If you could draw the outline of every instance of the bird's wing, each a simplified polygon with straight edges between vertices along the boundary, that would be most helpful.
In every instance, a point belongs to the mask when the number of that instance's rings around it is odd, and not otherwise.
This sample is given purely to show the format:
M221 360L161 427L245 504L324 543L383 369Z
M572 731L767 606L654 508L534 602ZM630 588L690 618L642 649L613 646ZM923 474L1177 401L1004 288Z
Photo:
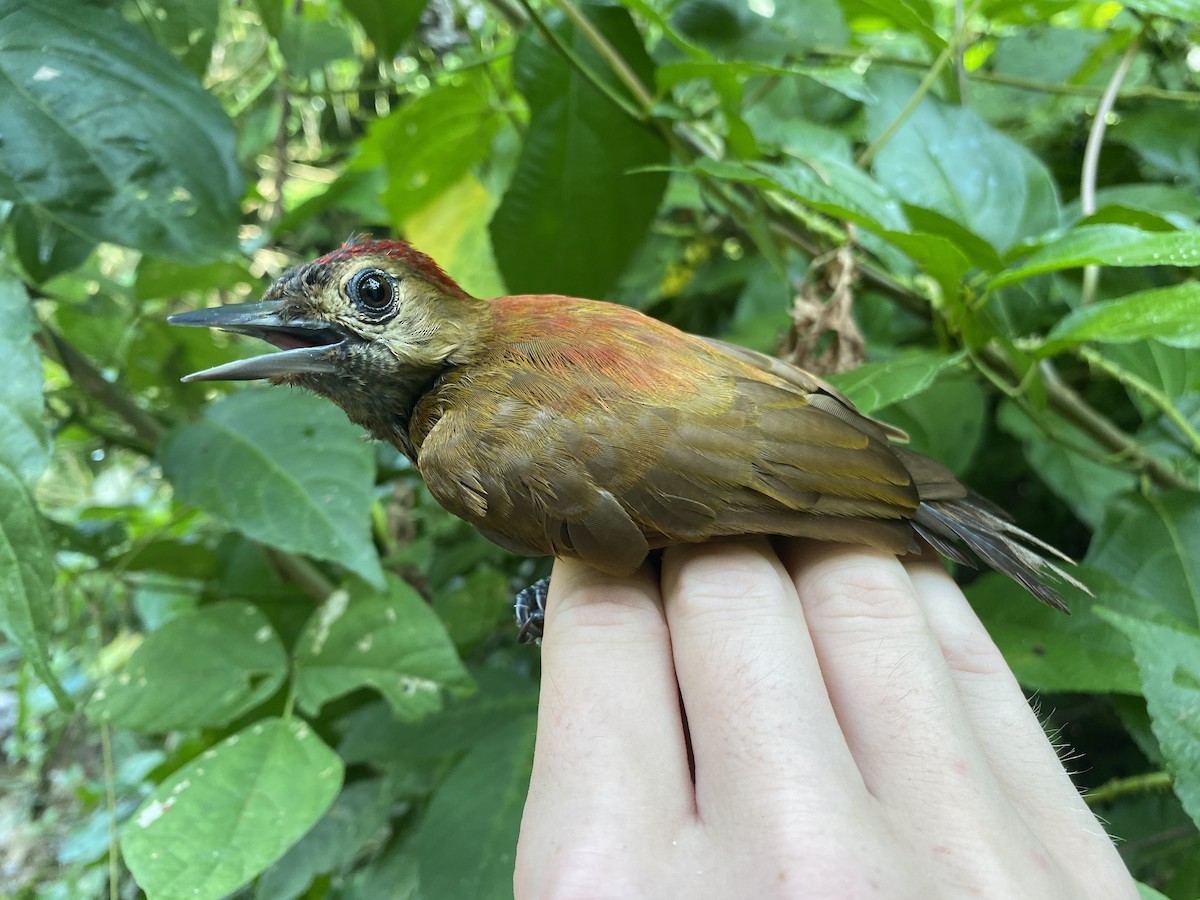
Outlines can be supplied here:
M520 553L575 556L610 572L629 572L641 562L650 547L743 534L806 535L871 543L900 553L910 549L913 534L907 522L920 502L911 475L880 429L818 385L811 392L654 320L639 317L615 339L598 330L582 341L575 327L558 336L547 322L539 322L535 338L508 341L504 356L448 381L415 412L421 439L418 466L436 500L502 545Z

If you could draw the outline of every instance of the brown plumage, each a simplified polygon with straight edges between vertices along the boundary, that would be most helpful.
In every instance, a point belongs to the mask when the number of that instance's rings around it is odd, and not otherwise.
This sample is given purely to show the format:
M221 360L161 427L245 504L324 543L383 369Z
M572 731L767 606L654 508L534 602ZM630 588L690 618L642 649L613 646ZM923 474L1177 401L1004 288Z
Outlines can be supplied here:
M498 544L520 554L576 557L604 571L625 575L640 565L653 547L739 535L791 535L866 544L902 555L921 551L921 538L950 559L971 564L967 549L1053 607L1066 609L1047 579L1073 580L1046 556L1066 557L1012 524L1002 511L968 490L940 463L894 444L903 433L857 412L849 401L821 379L776 359L725 342L695 337L621 305L542 294L479 300L466 294L425 256L401 241L371 241L347 246L278 278L261 303L205 310L171 318L178 324L215 326L264 338L283 350L198 373L188 379L262 379L304 386L338 403L351 419L410 456L438 501Z

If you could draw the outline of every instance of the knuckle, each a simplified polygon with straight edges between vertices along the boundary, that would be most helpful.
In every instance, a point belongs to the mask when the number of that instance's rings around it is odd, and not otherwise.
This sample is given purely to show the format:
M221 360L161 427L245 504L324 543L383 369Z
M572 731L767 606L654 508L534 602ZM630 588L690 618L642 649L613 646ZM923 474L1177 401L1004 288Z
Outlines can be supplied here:
M688 554L675 568L671 587L667 592L668 602L678 611L690 616L703 616L711 613L728 614L731 608L759 607L777 602L781 596L782 579L779 571L769 558L755 548L732 544L708 547L701 553Z
M870 560L857 563L844 563L817 573L807 585L807 605L817 614L826 619L871 620L892 620L913 618L920 615L920 608L912 585L904 578L902 569Z
M1010 670L1002 655L988 634L980 626L963 632L943 634L940 638L943 654L951 669L967 675L990 677L1008 675Z
M615 640L626 640L631 632L639 634L654 634L664 626L661 608L644 591L626 585L610 585L579 590L556 605L552 604L548 613L547 640L562 637L565 631L570 631L573 641L609 642Z

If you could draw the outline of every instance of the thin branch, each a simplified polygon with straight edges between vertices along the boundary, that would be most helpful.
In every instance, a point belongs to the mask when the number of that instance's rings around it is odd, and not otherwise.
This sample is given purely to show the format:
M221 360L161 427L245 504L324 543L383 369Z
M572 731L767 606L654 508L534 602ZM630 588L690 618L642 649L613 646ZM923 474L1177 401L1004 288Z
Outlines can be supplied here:
M957 82L959 103L963 106L969 105L969 82L965 64L965 49L960 41L955 40L955 66ZM956 35L962 34L965 30L966 14L964 10L964 0L955 0L953 28Z
M1149 25L1148 19L1126 50L1113 73L1097 106L1086 144L1081 170L1080 205L1082 215L1086 217L1095 212L1096 206L1095 196L1100 154L1107 125L1107 118L1113 108L1119 89L1125 78L1147 32ZM1080 300L1080 306L1088 306L1095 297L1099 279L1099 265L1091 264L1084 267Z
M933 63L906 104L884 131L856 160L856 165L865 170L873 160L874 156L887 144L903 124L911 115L929 91L947 63L955 59L965 28L965 20L974 15L981 1L976 0L957 26L946 46Z
M643 116L647 118L651 115L654 104L653 96L621 55L571 0L553 0L584 37L605 60L616 76L630 92L643 111Z
M1200 434L1176 406L1168 395L1144 379L1114 363L1095 349L1085 346L1077 348L1075 352L1091 366L1105 373L1130 390L1139 393L1163 413L1179 430L1191 446L1193 453L1200 455Z
M272 563L280 573L316 602L324 602L336 587L318 568L305 558L270 546L262 545Z
M104 378L101 372L78 350L60 334L48 325L43 324L40 333L34 337L43 352L51 352L83 392L99 402L122 419L142 442L151 446L157 446L167 429L153 416L140 408L129 394L120 387Z
M1127 777L1113 779L1083 795L1083 799L1090 806L1100 805L1130 795L1169 790L1174 782L1171 774L1165 771L1156 771Z
M1032 79L980 70L967 73L970 81L986 83L1044 94L1088 98L1098 98L1103 94L1103 89L1090 86L1043 82ZM874 65L925 71L929 65L927 61L890 56L850 48L818 47L806 49L805 55L820 59L857 61L866 58ZM1200 92L1171 90L1146 85L1128 89L1117 96L1119 100L1142 99L1151 99L1190 105L1200 105Z
M1188 481L1140 445L1137 441L1095 410L1076 392L1063 381L1050 360L1044 360L1039 367L1051 405L1057 412L1084 431L1119 457L1129 460L1145 473L1158 486L1167 489L1195 489ZM991 364L1009 369L1008 363L1001 353L984 351Z
M532 21L549 45L597 89L619 108L636 121L646 121L647 115L645 111L637 107L628 97L623 96L588 67L571 48L567 47L536 12L527 0L518 0Z

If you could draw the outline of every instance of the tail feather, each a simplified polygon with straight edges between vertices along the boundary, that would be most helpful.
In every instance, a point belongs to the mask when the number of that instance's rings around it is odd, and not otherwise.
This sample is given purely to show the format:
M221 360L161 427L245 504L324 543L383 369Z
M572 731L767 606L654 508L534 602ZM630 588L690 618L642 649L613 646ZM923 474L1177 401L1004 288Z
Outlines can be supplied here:
M1040 600L1053 608L1069 613L1059 593L1045 582L1049 579L1066 582L1088 593L1087 588L1047 555L1068 563L1073 561L1050 545L1019 528L1006 517L994 512L995 506L969 493L963 498L922 500L913 519L914 530L940 553L958 562L963 562L962 545L966 547L992 568L1012 578Z

